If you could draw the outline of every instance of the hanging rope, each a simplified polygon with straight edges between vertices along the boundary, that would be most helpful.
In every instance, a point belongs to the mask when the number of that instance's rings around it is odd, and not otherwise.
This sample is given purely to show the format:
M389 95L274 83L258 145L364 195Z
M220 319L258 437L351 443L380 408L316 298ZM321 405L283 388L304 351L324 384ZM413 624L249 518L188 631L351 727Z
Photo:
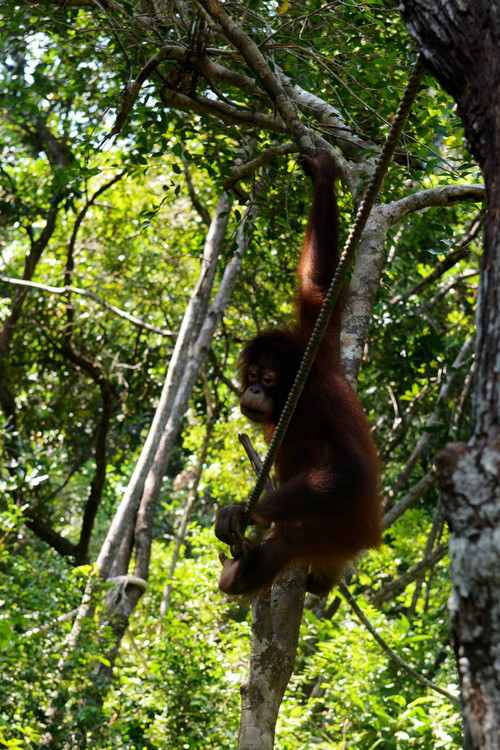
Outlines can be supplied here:
M374 172L358 211L352 228L346 242L338 265L304 354L303 358L260 471L246 507L240 529L243 534L249 522L274 462L314 361L317 352L326 330L345 277L352 260L373 205L381 186L383 178L391 160L399 138L425 72L423 58L420 54L414 66ZM234 546L233 553L239 554L238 544Z

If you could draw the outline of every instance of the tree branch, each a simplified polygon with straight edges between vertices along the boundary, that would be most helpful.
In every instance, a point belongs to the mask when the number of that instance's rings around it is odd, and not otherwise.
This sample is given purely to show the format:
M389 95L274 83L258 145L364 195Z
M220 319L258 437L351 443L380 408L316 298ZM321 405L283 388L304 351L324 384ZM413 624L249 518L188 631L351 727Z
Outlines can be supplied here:
M112 312L123 319L138 327L151 331L164 337L171 338L176 337L178 334L174 331L163 329L143 321L113 305L104 301L91 291L76 287L68 286L57 287L21 279L17 279L0 275L0 282L59 295L65 295L70 291L75 294L90 298L100 306Z
M361 622L364 626L393 662L404 670L408 674L426 687L439 693L455 704L459 704L458 697L437 685L419 673L406 663L382 638L371 624L360 608L349 590L345 584L341 582L339 589L346 600Z
M166 86L160 91L160 98L166 107L172 107L191 112L217 117L223 122L230 125L250 125L260 129L282 134L288 133L286 127L281 117L254 112L249 109L242 109L224 102L206 98L196 95L190 96L174 91Z
M470 224L466 232L460 241L459 246L451 252L441 261L436 265L431 273L420 281L410 289L400 294L395 296L390 300L390 304L396 304L404 299L418 294L424 289L433 283L458 262L468 254L468 246L477 236L484 223L486 215L486 209L481 209Z
M419 499L421 498L424 492L432 486L436 484L437 479L433 471L430 471L417 482L409 490L390 510L383 515L382 524L382 528L385 530L391 526L399 517Z
M434 206L450 206L462 202L483 202L486 197L484 185L444 185L421 191L392 202L388 203L380 208L389 226L393 225L409 214L422 209Z
M27 510L25 524L34 534L62 556L75 559L76 553L76 545L66 539L49 526L45 521L34 515Z
M228 40L238 49L247 63L256 75L262 86L276 106L286 126L287 131L291 133L301 152L314 155L314 144L309 131L301 122L296 110L281 83L271 70L264 57L256 44L243 31L224 10L217 0L197 0L198 4L219 24Z
M370 598L370 604L378 608L385 602L392 600L403 592L407 587L411 583L421 576L424 572L428 570L447 555L448 551L447 545L438 545L430 554L426 556L409 570L373 594Z
M231 176L224 181L224 189L229 190L240 180L252 175L260 169L273 163L281 156L291 153L295 153L299 150L295 143L286 143L269 147L267 150L262 153L255 159L233 168L231 172Z
M441 405L449 396L452 387L457 379L460 369L466 361L474 345L474 338L468 338L464 343L459 353L451 367L451 371L443 384L437 397L434 409L427 421L426 426L428 430L441 422ZM382 504L384 508L388 507L392 501L405 485L416 464L418 459L424 450L431 436L431 432L424 429L407 462L403 470L395 483L384 499Z

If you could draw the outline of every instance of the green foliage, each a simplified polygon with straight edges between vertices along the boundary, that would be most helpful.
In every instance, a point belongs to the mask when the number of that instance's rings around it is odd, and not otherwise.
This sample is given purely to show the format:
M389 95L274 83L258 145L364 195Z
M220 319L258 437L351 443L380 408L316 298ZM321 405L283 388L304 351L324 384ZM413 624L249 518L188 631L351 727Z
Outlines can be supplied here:
M0 532L2 543L0 547L0 661L2 668L2 679L0 687L0 743L7 748L38 748L44 729L44 716L52 697L61 686L58 664L69 626L68 622L57 624L57 618L78 606L82 592L82 582L87 571L75 571L60 557L53 553L42 556L39 549L29 543L21 534L22 517L19 510L8 506L0 515ZM94 644L91 640L87 651L78 655L83 671L96 655ZM64 693L69 701L74 694L74 686L68 685ZM78 691L81 696L81 684Z
M137 622L131 630L131 638L125 640L117 670L115 685L108 695L104 709L106 715L116 717L113 723L97 732L93 741L98 748L152 748L167 747L192 748L205 747L214 749L233 744L236 736L239 706L238 685L244 679L248 642L248 624L227 624L227 606L223 606L214 589L218 563L214 559L211 534L193 527L190 532L192 557L177 566L173 586L171 606L159 632L159 599L169 561L169 551L156 546L154 558L155 563L151 573L151 592L143 600Z
M206 747L215 748L235 745L238 728L239 699L238 688L245 677L249 645L249 623L214 589L218 569L211 532L192 525L189 536L190 554L176 567L170 608L159 633L159 602L171 551L160 544L155 545L149 593L145 595L120 653L114 683L101 710L82 703L78 716L83 726L88 725L88 711L92 711L94 729L83 732L78 725L61 727L60 742L75 741L102 750L114 748ZM306 610L298 656L298 667L280 713L276 747L290 750L294 747L340 748L346 739L348 747L419 747L460 748L458 711L446 699L421 687L388 660L371 637L344 608L332 621L317 618L311 610ZM51 570L39 570L38 586L26 586L31 577L31 560L28 554L10 556L10 576L3 592L9 595L11 616L2 622L2 634L8 622L11 635L1 650L3 673L1 716L6 746L36 747L44 728L44 710L58 684L57 662L68 626L54 624L55 617L77 603L80 575L70 576L52 558ZM456 690L452 657L447 641L446 601L448 586L444 568L432 588L432 607L415 615L411 622L403 612L411 597L411 589L399 602L400 611L388 617L376 609L364 608L379 633L409 664L447 689ZM97 652L89 639L85 651L80 651L77 676L65 689L68 703L85 695L85 677L92 662L103 657L105 640ZM384 565L389 571L401 552L388 547L367 559L361 571L367 581ZM38 635L26 635L26 628L52 623ZM441 644L447 658L432 667L437 655L436 644ZM51 608L47 608L46 590L51 590Z

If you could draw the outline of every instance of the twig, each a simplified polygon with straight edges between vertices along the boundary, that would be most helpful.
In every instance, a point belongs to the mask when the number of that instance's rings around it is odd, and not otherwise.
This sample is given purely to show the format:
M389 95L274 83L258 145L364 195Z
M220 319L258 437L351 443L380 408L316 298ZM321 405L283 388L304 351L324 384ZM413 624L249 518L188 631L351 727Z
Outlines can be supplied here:
M238 438L245 450L256 475L258 475L262 466L262 460L257 452L253 447L249 437L246 433L239 433ZM272 491L275 487L272 481L268 476L264 489L266 493Z
M188 192L193 206L200 216L205 225L209 228L211 221L211 219L209 211L200 199L195 189L185 154L184 143L181 143L183 169Z
M406 484L419 458L422 454L430 439L432 434L431 429L437 425L442 424L441 411L442 405L448 398L462 367L467 360L474 346L474 339L470 337L465 340L459 353L451 367L451 371L442 385L436 401L434 409L404 468L393 486L382 501L382 505L384 509L389 508L392 502Z
M458 247L453 251L442 261L436 265L432 272L426 277L422 279L410 289L405 291L400 294L395 296L390 300L390 304L393 305L407 298L418 294L424 289L432 284L454 265L467 255L469 245L477 236L484 223L486 215L486 209L481 209L470 224Z

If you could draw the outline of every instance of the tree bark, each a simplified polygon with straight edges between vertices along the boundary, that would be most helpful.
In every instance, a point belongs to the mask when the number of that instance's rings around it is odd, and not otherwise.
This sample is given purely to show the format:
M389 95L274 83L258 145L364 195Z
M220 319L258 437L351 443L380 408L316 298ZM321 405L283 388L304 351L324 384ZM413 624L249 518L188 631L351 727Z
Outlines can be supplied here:
M252 605L252 632L251 653L248 678L241 688L242 708L237 750L273 750L276 724L282 699L293 670L301 622L308 567L304 564L298 564L292 571L288 570L283 573L272 587L255 596Z
M476 377L474 392L473 433L468 444L450 444L438 455L438 473L443 491L445 513L451 530L450 549L453 584L450 605L451 623L463 702L464 744L465 749L497 750L500 740L500 459L500 230L500 11L497 5L486 0L401 0L400 10L410 32L417 42L429 67L443 86L455 99L471 149L482 169L486 183L487 212L477 312Z
M255 595L252 602L252 632L250 662L247 681L241 686L242 707L237 750L273 750L276 724L281 703L294 667L303 609L308 566L301 563L283 571L273 586ZM239 438L256 474L260 473L262 461L246 434L240 434ZM266 482L265 492L273 491L274 485L269 477ZM254 532L259 533L257 526Z
M209 297L213 287L217 265L217 259L223 243L232 202L227 194L223 193L219 201L211 226L207 235L199 278L181 325L156 412L145 443L129 484L111 525L98 557L96 564L103 578L107 576L122 538L129 526L133 524L136 513L147 479L150 474L161 440L173 411L173 404L185 374L189 352L201 324L207 313Z

